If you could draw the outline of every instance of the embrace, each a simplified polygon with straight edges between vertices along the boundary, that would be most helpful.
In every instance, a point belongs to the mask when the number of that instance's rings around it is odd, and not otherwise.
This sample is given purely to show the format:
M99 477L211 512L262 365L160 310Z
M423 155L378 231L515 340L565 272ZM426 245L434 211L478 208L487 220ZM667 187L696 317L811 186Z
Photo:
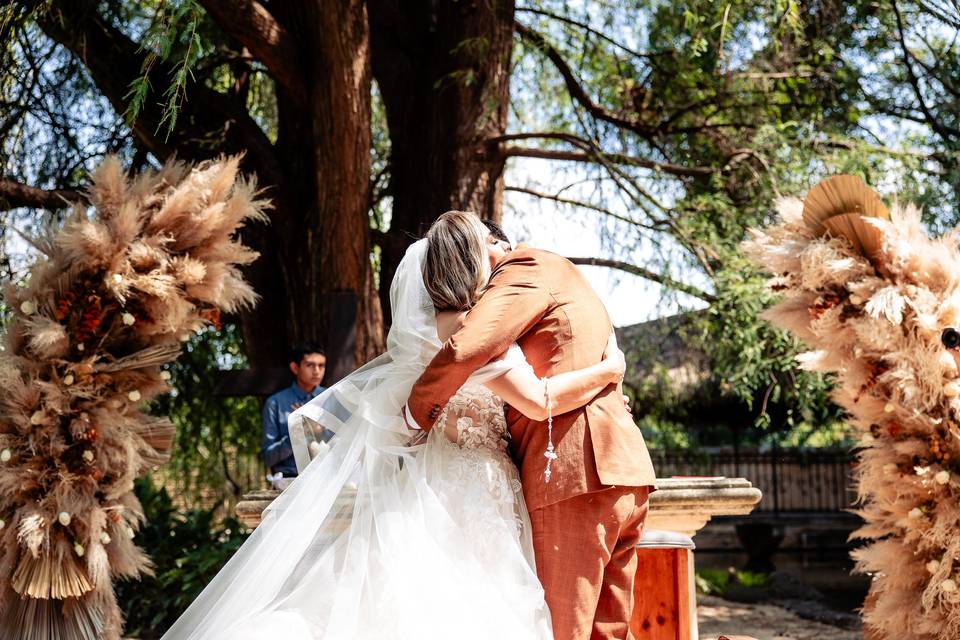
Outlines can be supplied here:
M655 477L646 447L619 390L625 367L603 304L573 263L551 253L523 246L512 249L499 229L466 212L447 212L408 250L390 286L392 320L387 351L294 412L290 419L291 436L299 435L298 461L310 462L264 514L263 522L163 638L168 639L263 639L306 640L468 638L488 640L570 640L629 638L636 553ZM320 427L330 437L326 454L309 461L308 431Z

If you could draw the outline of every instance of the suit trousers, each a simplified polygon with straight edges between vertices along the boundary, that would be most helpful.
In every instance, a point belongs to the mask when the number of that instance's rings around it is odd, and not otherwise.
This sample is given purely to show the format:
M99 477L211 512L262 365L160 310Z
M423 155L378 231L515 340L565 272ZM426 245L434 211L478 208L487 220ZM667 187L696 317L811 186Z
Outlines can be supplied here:
M580 495L531 511L532 534L537 570L552 617L555 640L624 640L633 638L628 629L633 609L633 591L637 562L636 546L640 540L647 513L650 487L610 487L600 491Z

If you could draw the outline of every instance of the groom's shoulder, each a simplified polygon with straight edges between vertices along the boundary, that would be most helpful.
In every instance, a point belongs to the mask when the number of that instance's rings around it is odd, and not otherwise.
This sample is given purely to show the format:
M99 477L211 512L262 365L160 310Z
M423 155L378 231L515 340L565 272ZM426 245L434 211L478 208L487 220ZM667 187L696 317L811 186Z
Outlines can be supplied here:
M500 282L524 283L530 285L552 287L551 282L566 278L569 268L575 268L567 259L552 252L521 244L505 256L496 266L491 276L491 285Z
M533 247L525 243L520 243L509 253L502 259L501 264L518 263L524 262L531 263L549 263L557 261L565 261L566 259L552 252L545 250Z
M525 243L521 243L503 257L500 260L496 265L491 276L510 273L516 274L519 278L521 273L525 273L532 269L537 269L542 263L545 253L541 250L531 247Z
M518 245L497 264L492 275L503 274L503 277L511 277L506 274L514 274L514 277L522 279L535 278L540 277L536 274L543 275L549 273L555 274L565 272L565 265L573 265L567 259L552 252L530 246L522 243Z

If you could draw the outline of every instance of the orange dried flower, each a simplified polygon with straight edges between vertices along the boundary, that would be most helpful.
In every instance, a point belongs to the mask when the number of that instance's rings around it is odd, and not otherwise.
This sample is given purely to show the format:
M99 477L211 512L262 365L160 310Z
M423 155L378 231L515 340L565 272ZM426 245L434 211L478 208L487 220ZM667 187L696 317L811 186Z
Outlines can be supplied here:
M199 314L201 318L214 326L216 330L220 331L222 327L221 320L221 314L219 308L214 307L210 307L201 310Z
M54 315L57 321L62 321L68 316L76 300L76 294L71 291L66 291L58 302Z

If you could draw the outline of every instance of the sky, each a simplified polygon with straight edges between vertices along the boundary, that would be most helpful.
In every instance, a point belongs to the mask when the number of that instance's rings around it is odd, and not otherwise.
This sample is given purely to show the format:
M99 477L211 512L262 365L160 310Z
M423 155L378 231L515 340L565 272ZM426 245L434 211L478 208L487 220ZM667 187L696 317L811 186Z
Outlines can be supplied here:
M604 222L602 215L521 193L506 191L502 226L513 242L523 242L569 257L595 257L624 260L643 267L650 262L652 249L643 246L630 250L621 246L613 248L603 235L613 235L615 244L631 244L632 240L615 237L631 232L620 225L603 229ZM621 270L604 267L579 266L606 305L614 326L621 327L673 314L685 309L702 308L706 303L695 298L681 294L675 299L669 296L664 299L664 290L659 284ZM529 187L541 192L555 193L565 186L577 181L578 175L577 167L568 165L558 172L557 162L528 158L514 158L509 162L505 175L505 184ZM670 274L706 290L712 289L710 282L695 273ZM628 217L640 217L616 202L605 202L609 208ZM592 200L589 194L566 191L565 196L583 200Z
M609 257L602 247L598 234L592 232L583 216L575 216L546 202L540 207L527 211L522 217L513 211L505 211L503 225L509 237L515 242L527 242L533 246L566 256L589 257ZM606 305L615 326L626 326L676 312L676 305L667 305L666 309L660 309L661 286L629 273L604 267L579 266ZM529 199L514 193L508 193L506 197L514 201L514 206L529 206Z

